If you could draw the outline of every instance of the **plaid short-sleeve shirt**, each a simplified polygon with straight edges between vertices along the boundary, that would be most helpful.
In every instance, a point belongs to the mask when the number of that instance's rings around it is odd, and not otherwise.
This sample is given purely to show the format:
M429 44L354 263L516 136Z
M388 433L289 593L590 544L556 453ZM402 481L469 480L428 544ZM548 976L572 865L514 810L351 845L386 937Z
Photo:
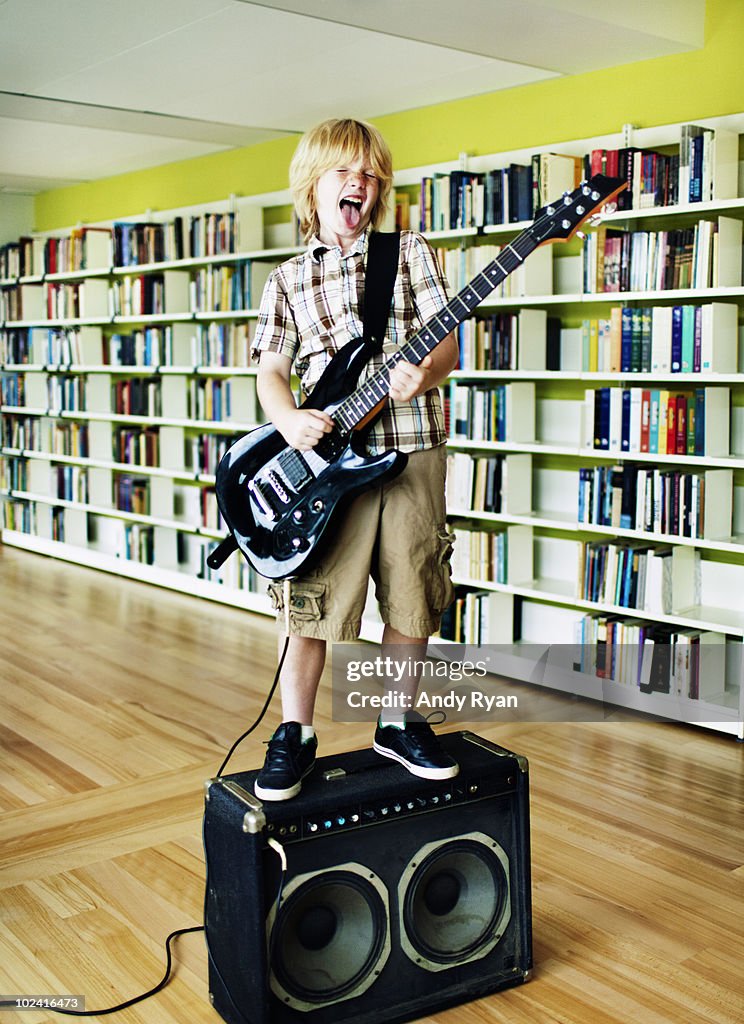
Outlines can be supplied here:
M344 255L339 247L329 247L314 238L306 252L281 264L269 277L262 297L252 352L256 360L265 351L281 353L291 358L305 394L310 393L335 353L347 342L363 335L362 311L368 235L363 233L351 251ZM360 383L444 307L448 300L447 284L431 247L421 235L410 231L401 232L399 267L382 355L373 357L361 376ZM437 446L446 440L439 388L434 388L409 402L390 402L370 432L368 444L371 451L378 452L392 447L406 452Z

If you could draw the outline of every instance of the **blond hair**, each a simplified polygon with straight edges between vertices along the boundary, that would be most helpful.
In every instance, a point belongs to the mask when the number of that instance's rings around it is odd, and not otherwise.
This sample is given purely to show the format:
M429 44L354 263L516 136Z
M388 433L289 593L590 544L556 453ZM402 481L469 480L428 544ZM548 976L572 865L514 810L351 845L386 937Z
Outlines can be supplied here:
M291 161L289 172L290 189L303 236L306 241L319 232L315 186L321 175L332 168L360 158L368 162L379 183L379 194L371 216L371 227L377 229L384 219L392 183L392 157L389 147L378 130L370 124L352 119L328 119L310 130L302 137Z

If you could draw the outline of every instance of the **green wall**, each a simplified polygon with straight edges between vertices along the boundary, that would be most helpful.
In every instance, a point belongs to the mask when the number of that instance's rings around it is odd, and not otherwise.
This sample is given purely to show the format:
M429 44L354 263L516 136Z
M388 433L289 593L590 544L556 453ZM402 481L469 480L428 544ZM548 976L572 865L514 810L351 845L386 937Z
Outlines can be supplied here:
M707 0L705 46L700 50L534 84L382 117L374 119L392 146L396 168L456 159L459 153L483 154L619 131L626 122L642 127L744 111L744 3L740 0ZM35 203L35 229L46 230L115 217L222 199L233 193L243 195L286 189L288 164L297 141L291 137L264 144L165 165L40 194Z

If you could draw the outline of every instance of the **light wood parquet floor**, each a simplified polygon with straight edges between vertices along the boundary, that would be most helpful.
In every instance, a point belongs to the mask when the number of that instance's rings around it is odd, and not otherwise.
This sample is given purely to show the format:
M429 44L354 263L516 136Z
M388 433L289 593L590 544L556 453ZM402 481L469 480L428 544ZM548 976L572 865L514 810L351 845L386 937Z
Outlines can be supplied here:
M274 624L260 617L0 546L0 990L10 993L81 993L90 1009L111 1005L155 985L164 970L163 938L173 929L202 924L203 872L200 826L203 781L215 773L226 749L259 712L276 665ZM531 771L535 974L530 984L426 1018L432 1024L738 1024L744 1017L744 772L744 747L732 739L689 727L635 720L615 724L478 724L476 731L529 757ZM203 936L195 933L177 940L175 978L162 994L105 1020L128 1024L218 1024L208 1000ZM324 753L369 744L369 726L335 725L330 719L329 685L324 682L317 725ZM260 763L265 739L279 719L276 700L257 739L251 736L231 762L232 771ZM32 1024L65 1019L50 1012L3 1012L2 1021Z

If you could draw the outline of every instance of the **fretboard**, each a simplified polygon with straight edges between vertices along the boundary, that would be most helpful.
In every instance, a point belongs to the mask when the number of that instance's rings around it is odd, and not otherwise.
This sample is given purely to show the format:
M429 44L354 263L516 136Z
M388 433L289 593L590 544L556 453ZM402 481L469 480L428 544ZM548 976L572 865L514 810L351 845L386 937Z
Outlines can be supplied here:
M333 417L342 430L350 431L388 396L390 387L390 371L400 360L417 365L450 333L473 313L477 306L531 254L538 245L529 229L524 231L511 243L504 247L496 258L453 298L410 339L334 410Z

